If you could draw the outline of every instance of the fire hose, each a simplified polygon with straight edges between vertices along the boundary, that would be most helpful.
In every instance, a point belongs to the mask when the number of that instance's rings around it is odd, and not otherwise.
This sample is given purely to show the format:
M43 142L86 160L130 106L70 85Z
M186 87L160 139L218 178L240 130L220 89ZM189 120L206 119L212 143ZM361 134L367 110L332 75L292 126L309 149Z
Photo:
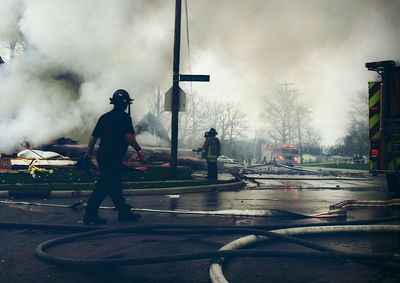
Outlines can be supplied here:
M152 264L203 259L213 259L209 272L212 282L227 282L222 272L221 264L225 258L248 257L277 257L311 259L315 258L322 259L329 259L352 260L362 263L371 264L384 264L391 268L398 269L399 265L392 262L399 260L399 255L391 253L355 253L341 252L309 241L294 237L292 235L300 235L321 233L364 232L400 233L400 225L369 225L358 226L354 225L328 226L311 224L307 227L296 227L288 224L286 229L268 231L256 226L249 228L245 227L202 225L142 225L134 227L112 228L105 228L81 226L47 225L29 224L18 228L35 228L77 231L88 231L62 237L44 242L36 247L35 254L40 260L65 267L78 268L112 267L130 265ZM169 255L138 257L132 257L121 259L85 259L67 258L49 254L45 251L52 247L87 238L115 233L156 234L160 235L221 234L235 235L240 234L250 234L250 235L236 240L226 245L218 251L199 252ZM311 252L287 251L264 249L252 249L240 250L236 249L267 239L278 239L293 243L316 250ZM396 218L372 219L371 223L392 221ZM9 224L7 228L15 228L19 225ZM7 227L3 222L0 227ZM352 224L361 221L352 221ZM362 223L367 223L366 219ZM270 229L275 227L270 225Z
M367 233L400 233L400 225L336 225L334 226L323 226L295 227L285 229L273 230L272 232L283 235L292 235L290 236L298 235L320 234L343 233L360 233L358 232ZM250 235L235 240L227 244L220 249L220 251L232 251L243 248L247 246L262 242L267 240L272 239L261 235ZM221 258L217 259L213 259L213 262L210 266L209 271L209 275L212 283L226 283L228 282L224 276L222 269L222 265L225 259L226 258ZM374 261L371 254L366 257L361 256L358 258L351 258L354 260L367 260L367 258ZM398 269L398 264L393 265L391 264L386 264L386 266L396 269ZM394 254L392 259L399 260L400 258L400 254ZM332 254L332 258L338 258L338 254ZM308 257L306 252L303 257ZM381 255L377 255L377 259ZM293 257L297 257L295 254Z
M346 211L342 209L332 210L325 212L310 214L304 214L285 210L275 209L247 209L245 210L231 209L208 211L185 210L181 209L170 210L160 209L138 208L132 208L131 211L142 212L150 212L157 213L197 215L220 216L231 216L270 217L287 217L300 219L311 218L346 218ZM7 200L5 201L0 201L0 204L13 205L39 206L46 207L67 208L76 209L86 206L86 202L82 200L71 205L42 203L18 201L11 201ZM100 209L110 210L114 210L114 207L104 206L100 206Z
M400 220L400 216L393 216L384 218L343 222L337 222L313 224L270 225L248 226L184 225L143 225L118 228L103 228L94 226L80 226L10 223L0 223L0 228L13 229L25 228L32 229L46 229L73 232L80 232L44 242L36 247L35 253L38 258L46 262L67 267L91 268L96 267L111 267L127 265L153 264L167 262L172 262L202 259L211 259L212 263L209 272L212 282L227 282L223 274L221 264L225 258L244 257L280 257L334 259L352 260L368 264L372 262L379 264L385 262L389 267L398 268L398 264L391 263L399 260L399 255L394 253L352 253L339 251L302 239L293 236L298 235L340 233L400 233L400 225L371 225L379 223L389 223ZM238 239L226 245L218 251L213 251L145 257L131 257L120 259L85 259L67 258L49 254L45 251L56 246L101 235L114 234L117 233L147 234L168 235L184 235L197 234L212 235L216 234L239 235L249 235ZM273 250L269 249L237 249L268 239L277 239L292 243L315 250L306 252ZM55 205L62 208L64 205ZM69 208L75 208L72 204Z
M373 254L340 252L330 248L305 240L291 236L289 231L285 230L281 231L269 231L258 229L240 228L242 227L231 228L200 225L139 225L141 226L104 229L80 233L66 236L44 242L40 244L36 247L35 253L38 258L44 261L54 264L69 267L91 268L96 267L111 267L128 265L149 264L191 260L224 257L247 257L251 256L264 257L289 257L329 258L374 261L390 261L397 260L400 256L389 253L379 253ZM52 247L82 239L102 235L111 234L114 233L128 233L170 235L175 235L180 234L184 235L193 234L248 234L267 237L286 241L291 243L295 243L318 251L319 252L291 252L259 249L255 250L224 250L173 255L168 255L145 257L132 257L121 259L83 259L69 258L52 255L44 251ZM378 225L375 227L366 229L364 225L360 227L346 226L344 231L340 225L337 230L335 227L329 226L314 230L313 233L324 231L325 233L346 231L351 232L362 231L394 233L400 233L400 225ZM304 228L296 228L304 234L308 231L301 231Z

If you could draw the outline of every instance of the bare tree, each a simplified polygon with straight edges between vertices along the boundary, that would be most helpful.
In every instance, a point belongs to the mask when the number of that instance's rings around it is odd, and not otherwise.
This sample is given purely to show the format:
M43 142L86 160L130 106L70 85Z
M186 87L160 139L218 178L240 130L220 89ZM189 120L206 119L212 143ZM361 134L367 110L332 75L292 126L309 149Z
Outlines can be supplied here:
M321 144L320 145L321 136L316 130L311 127L308 127L306 124L303 128L302 137L301 135L302 153L305 153L318 155L323 153L323 148Z
M242 130L247 127L247 123L245 114L241 111L239 105L229 102L225 103L215 102L209 102L205 104L203 119L203 125L205 126L204 130L208 130L212 127L218 131L221 140L223 152L232 152L234 143L242 134Z
M195 93L186 96L186 108L185 112L179 112L179 123L178 127L179 131L178 136L180 146L184 146L195 147L203 142L204 132L209 130L212 127L218 131L220 140L231 148L234 141L237 141L241 134L242 129L246 127L246 118L244 114L236 104L230 102L224 103L207 101L201 96ZM170 130L171 117L170 112L163 112L163 100L158 91L149 101L149 106L152 113L161 120L166 130Z
M204 131L210 129L210 127L216 128L221 138L221 126L223 110L223 106L222 103L214 102L205 102L202 116L203 118L201 124L202 124L202 128Z
M202 123L204 113L203 113L202 109L204 109L205 104L205 100L202 96L195 93L189 97L188 112L191 117L191 131L190 136L191 144L190 144L192 147L197 144L200 139L201 141L203 137L201 133L203 129L201 126L201 121Z
M197 146L203 137L202 133L203 129L201 125L204 106L204 101L203 97L198 95L197 93L186 95L186 108L185 112L179 112L179 144L191 147Z
M297 91L287 89L287 84L285 84L285 88L280 88L277 94L272 96L264 96L265 107L261 116L269 127L271 135L271 139L275 142L280 143L299 143L308 126L308 122L310 119L311 109L310 104L301 103L298 96L302 95Z
M369 121L368 96L368 94L362 91L358 91L357 93L357 97L354 99L352 99L352 109L350 112L351 120L356 124L360 126L361 128L368 129L369 125L368 126Z
M228 103L223 106L224 110L222 123L221 127L222 131L221 136L222 140L227 140L230 144L241 136L242 132L241 130L247 126L246 119L244 113L240 110L238 106L232 103Z
M163 115L164 109L164 101L163 96L161 93L161 91L159 87L157 91L158 92L153 93L153 94L148 101L148 103L149 111L155 115L155 117L161 120Z
M352 100L352 111L348 114L350 115L349 124L346 129L346 133L342 140L342 145L341 145L343 153L347 155L367 155L369 146L368 142L369 128L368 122L369 117L368 110L368 94L364 92L359 91L356 98Z
M171 112L164 111L164 99L165 101L164 92L159 88L149 96L148 102L147 106L150 112L154 114L154 115L161 123L167 132L170 133L171 121Z

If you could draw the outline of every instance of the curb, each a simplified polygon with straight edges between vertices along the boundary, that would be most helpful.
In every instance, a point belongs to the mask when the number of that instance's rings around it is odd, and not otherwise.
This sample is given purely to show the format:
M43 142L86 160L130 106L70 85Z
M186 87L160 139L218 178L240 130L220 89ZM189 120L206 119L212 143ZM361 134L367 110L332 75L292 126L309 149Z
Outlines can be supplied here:
M174 187L166 188L155 188L133 189L124 189L123 191L124 195L149 195L168 194L172 194L195 193L199 193L213 191L235 190L239 190L245 186L245 182L242 180L230 183L218 184L207 185ZM78 197L89 196L92 192L92 190L67 190L63 191L41 190L35 191L29 191L29 196L59 197ZM19 196L24 196L25 191L19 190L21 191L15 190L17 191L0 191L0 197L6 197L4 198Z

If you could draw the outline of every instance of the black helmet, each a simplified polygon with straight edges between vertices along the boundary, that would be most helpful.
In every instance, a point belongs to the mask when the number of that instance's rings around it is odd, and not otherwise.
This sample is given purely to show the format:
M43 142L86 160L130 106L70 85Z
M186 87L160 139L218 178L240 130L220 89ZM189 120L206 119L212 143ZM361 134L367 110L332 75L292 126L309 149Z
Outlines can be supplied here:
M112 97L111 99L110 97L110 103L113 104L124 104L128 105L132 103L133 99L130 98L129 94L126 90L122 89L119 89L115 91Z
M210 132L207 132L207 136L213 137L217 135L218 135L218 134L214 128L212 128L208 131Z

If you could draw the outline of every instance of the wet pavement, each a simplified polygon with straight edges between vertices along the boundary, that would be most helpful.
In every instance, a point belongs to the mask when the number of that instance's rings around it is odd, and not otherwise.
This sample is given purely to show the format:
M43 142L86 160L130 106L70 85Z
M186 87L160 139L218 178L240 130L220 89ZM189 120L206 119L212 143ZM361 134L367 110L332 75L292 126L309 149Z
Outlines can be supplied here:
M142 196L127 196L128 203L137 208L208 211L232 209L241 210L261 210L265 209L282 210L310 215L316 213L329 211L330 206L345 200L386 200L391 197L386 188L384 178L368 178L361 180L257 180L260 186L250 181L244 190L182 194L172 197L167 194ZM210 282L208 275L209 259L148 265L125 266L111 269L82 270L65 268L40 261L34 255L35 247L42 242L68 234L67 232L35 229L0 229L0 282L177 282ZM227 260L224 265L224 275L231 282L399 282L400 272L378 264L364 263L346 260L297 258L272 258L246 257ZM155 235L117 234L97 237L68 244L51 249L50 253L75 258L120 258L136 256L148 256L205 251L214 251L240 236L236 235L197 235L187 236L171 235L165 236ZM284 214L276 217L255 217L192 215L143 212L140 222L130 225L147 224L165 224L244 225L260 225L322 223L328 223L345 219L328 218L324 219L306 218L294 218ZM0 204L0 222L13 222L69 225L82 225L83 208L77 209L4 204ZM305 239L343 251L356 252L392 252L400 250L400 234L363 234L359 233L316 236L303 236ZM347 220L355 220L389 216L400 213L397 207L366 207L347 210ZM309 251L309 249L280 241L268 241L255 247L291 251ZM72 204L81 198L53 198L51 199L20 199L18 200L56 204ZM127 225L116 222L117 212L110 210L101 210L101 215L109 220L107 227L123 227ZM112 206L108 198L103 205Z

